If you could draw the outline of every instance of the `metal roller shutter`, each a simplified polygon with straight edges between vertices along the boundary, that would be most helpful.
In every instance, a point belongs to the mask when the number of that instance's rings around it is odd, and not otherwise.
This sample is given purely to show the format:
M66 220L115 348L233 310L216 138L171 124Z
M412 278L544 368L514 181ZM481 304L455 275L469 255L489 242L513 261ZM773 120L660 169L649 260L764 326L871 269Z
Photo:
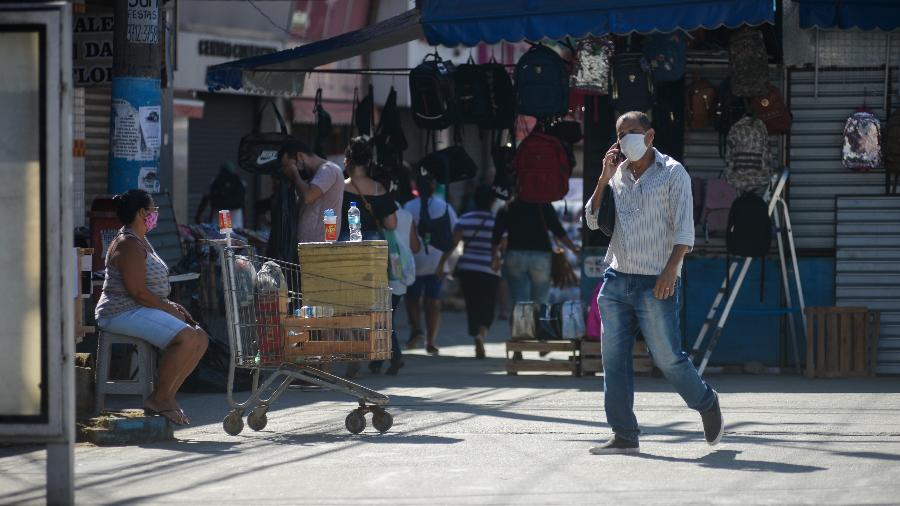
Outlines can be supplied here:
M90 205L96 197L107 194L108 166L111 106L111 87L92 87L84 90L85 153L84 188L86 207L90 210Z
M683 163L692 176L700 177L704 179L717 179L724 168L724 160L719 153L719 135L711 125L703 129L695 130L685 129L685 153ZM686 87L694 80L693 75L709 81L717 88L729 74L726 56L721 57L717 63L703 63L691 62L689 57L686 83ZM702 228L697 226L696 248L712 253L725 252L724 238L711 237L708 243L705 239ZM781 160L781 148L783 135L771 135L769 139L774 161ZM769 82L781 89L782 82L779 66L770 66Z
M836 199L836 279L835 293L837 306L864 306L881 312L881 334L876 372L883 374L900 374L900 196L843 196Z
M237 163L238 146L241 138L252 130L256 105L256 98L234 95L198 94L197 98L204 101L203 119L190 119L188 138L189 147L188 152L188 219L192 221L202 197L219 170L221 164L227 161ZM241 172L248 185L248 201L252 199L252 178L247 172ZM245 210L245 222L252 224L249 206Z
M818 75L818 99L814 95L814 71L810 69L791 69L789 73L790 89L790 106L794 119L790 137L789 162L792 172L789 199L794 234L798 250L833 250L835 246L835 195L876 195L884 192L884 171L864 173L850 171L842 166L843 127L847 118L865 102L883 122L886 118L884 100L885 70L821 69Z

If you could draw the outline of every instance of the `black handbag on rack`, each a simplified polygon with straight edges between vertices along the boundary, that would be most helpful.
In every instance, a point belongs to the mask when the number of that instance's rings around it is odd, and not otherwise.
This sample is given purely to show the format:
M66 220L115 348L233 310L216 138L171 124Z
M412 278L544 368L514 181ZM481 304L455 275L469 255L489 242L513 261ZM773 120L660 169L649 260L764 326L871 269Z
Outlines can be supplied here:
M270 175L280 173L281 163L278 157L278 153L284 141L290 137L285 122L273 101L269 101L257 112L253 131L242 138L239 144L238 153L238 163L241 168L255 174ZM263 109L271 103L280 127L280 132L260 132Z

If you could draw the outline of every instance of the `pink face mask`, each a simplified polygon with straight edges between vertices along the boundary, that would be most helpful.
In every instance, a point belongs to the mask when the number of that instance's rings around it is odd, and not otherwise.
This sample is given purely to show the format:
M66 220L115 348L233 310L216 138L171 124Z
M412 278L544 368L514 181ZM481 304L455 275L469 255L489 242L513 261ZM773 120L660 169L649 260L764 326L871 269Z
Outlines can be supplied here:
M147 233L156 228L158 219L158 211L152 211L146 216L144 221Z

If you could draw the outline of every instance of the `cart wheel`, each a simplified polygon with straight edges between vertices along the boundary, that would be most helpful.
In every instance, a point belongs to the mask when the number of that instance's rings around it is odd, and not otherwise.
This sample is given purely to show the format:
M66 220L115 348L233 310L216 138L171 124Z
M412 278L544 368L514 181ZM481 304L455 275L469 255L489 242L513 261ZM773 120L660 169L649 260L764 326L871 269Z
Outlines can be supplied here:
M257 431L263 430L267 424L267 418L266 413L267 411L265 407L259 407L254 409L251 413L247 418L247 424L252 430Z
M353 410L346 418L345 421L345 425L348 431L354 434L359 434L365 429L366 425L366 421L363 413L357 410Z
M386 411L382 410L375 410L373 416L372 423L373 427L381 433L387 432L392 426L393 422L393 418L391 414Z
M242 413L239 411L231 411L225 418L223 422L223 427L226 433L233 436L238 435L243 429L244 424L242 418Z

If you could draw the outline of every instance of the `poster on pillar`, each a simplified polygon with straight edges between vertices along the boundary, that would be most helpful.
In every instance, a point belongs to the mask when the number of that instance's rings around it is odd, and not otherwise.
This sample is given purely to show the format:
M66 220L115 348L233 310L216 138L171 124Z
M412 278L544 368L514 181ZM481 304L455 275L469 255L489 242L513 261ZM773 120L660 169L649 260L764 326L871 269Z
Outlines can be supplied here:
M142 189L152 193L160 192L160 184L158 173L161 139L161 114L159 80L150 78L118 78L113 81L110 133L111 139L109 181L109 192L114 193L121 193L134 188Z
M159 21L159 11L158 0L128 0L128 14L126 39L129 43L138 44L160 44Z

